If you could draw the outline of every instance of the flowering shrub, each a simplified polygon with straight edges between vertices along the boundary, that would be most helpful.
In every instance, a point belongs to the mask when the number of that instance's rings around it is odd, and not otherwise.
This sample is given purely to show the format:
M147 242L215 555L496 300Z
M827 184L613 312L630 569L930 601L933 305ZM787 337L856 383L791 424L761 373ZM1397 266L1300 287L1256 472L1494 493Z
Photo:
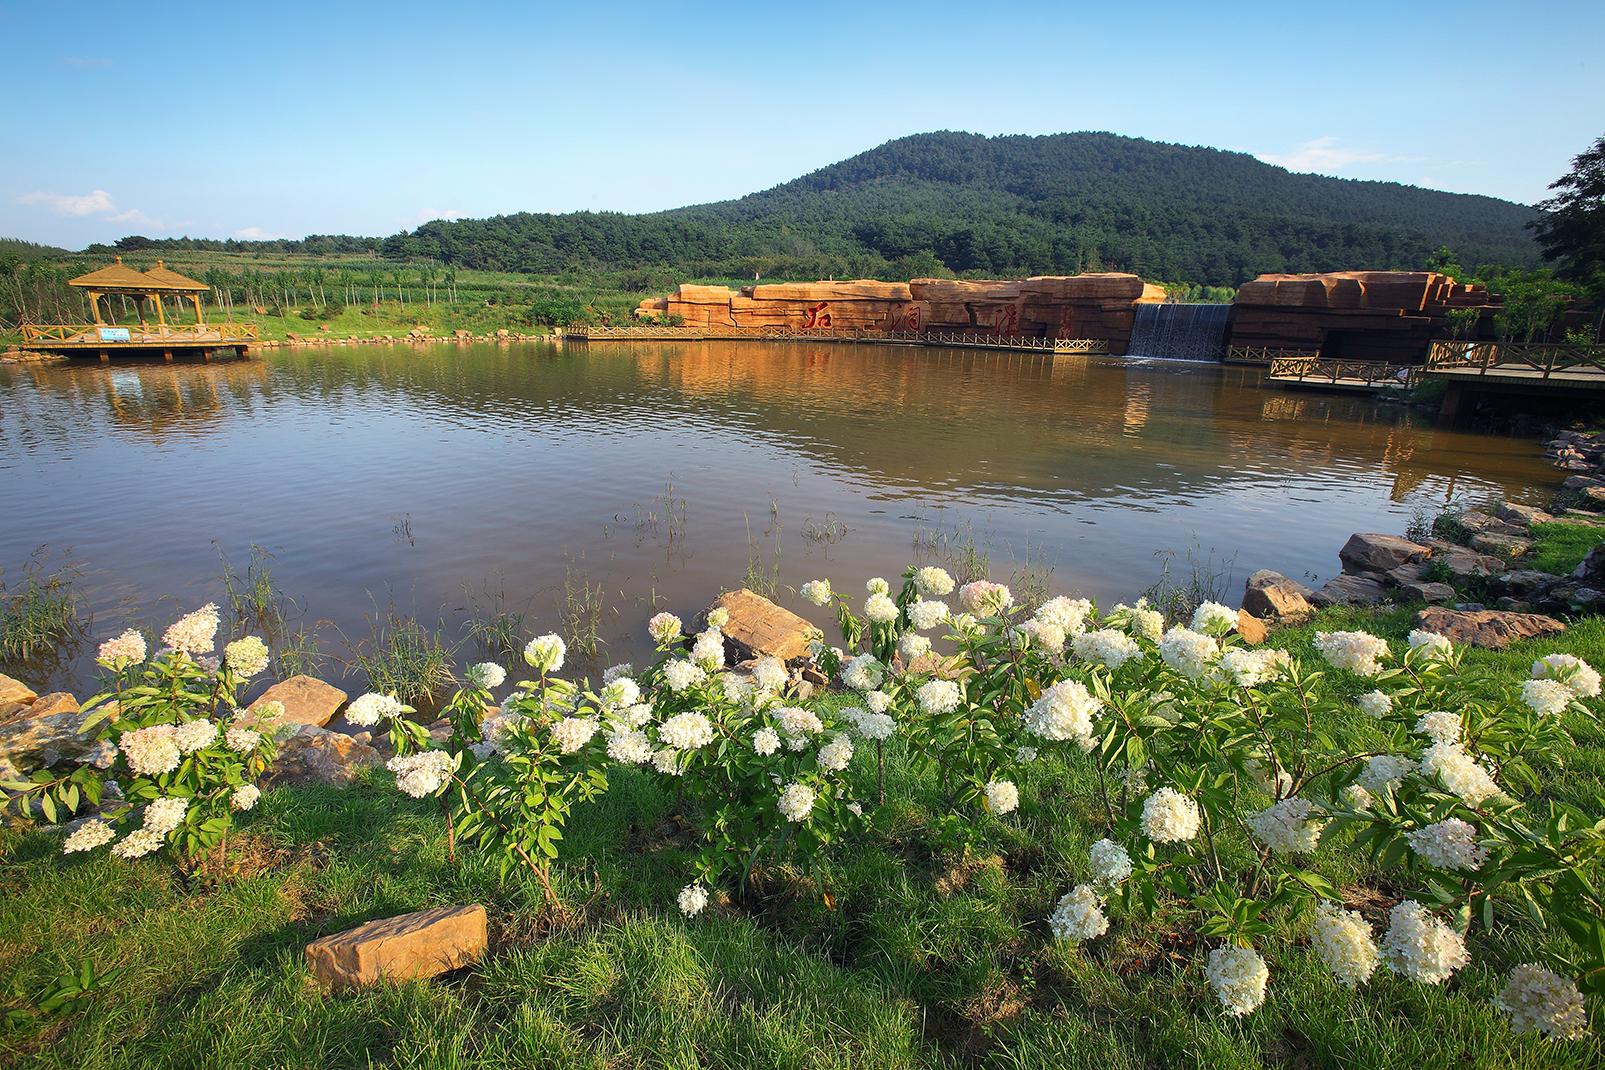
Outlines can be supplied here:
M162 649L149 656L145 637L132 629L100 645L97 661L110 675L110 688L85 702L82 731L94 741L87 760L69 773L41 769L26 780L0 784L26 815L36 806L48 821L60 821L86 808L99 808L65 839L64 853L92 851L110 843L112 855L130 860L167 848L189 865L211 850L220 854L236 813L254 808L260 794L257 784L275 758L272 721L284 711L274 702L246 716L237 705L241 686L268 666L268 648L254 635L226 644L220 658L214 653L219 622L217 607L210 604L181 618L165 631Z

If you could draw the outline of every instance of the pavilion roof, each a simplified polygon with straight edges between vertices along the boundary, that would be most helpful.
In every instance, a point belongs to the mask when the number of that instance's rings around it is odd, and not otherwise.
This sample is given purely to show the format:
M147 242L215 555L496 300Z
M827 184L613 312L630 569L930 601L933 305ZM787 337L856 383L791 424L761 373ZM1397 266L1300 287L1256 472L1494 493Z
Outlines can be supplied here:
M162 288L160 283L145 274L123 264L120 255L114 263L70 280L69 285L99 290L118 289L146 291Z
M147 278L154 280L166 289L192 291L207 291L211 287L199 281L176 272L166 267L162 260L158 259L155 267L143 273Z

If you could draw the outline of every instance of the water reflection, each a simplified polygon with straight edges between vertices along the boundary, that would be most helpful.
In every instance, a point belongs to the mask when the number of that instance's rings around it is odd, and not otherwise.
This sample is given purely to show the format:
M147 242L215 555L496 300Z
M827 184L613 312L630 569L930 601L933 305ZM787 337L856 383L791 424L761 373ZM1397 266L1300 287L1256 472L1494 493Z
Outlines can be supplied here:
M456 629L468 611L464 586L494 585L544 626L552 626L565 575L603 584L609 608L602 626L614 657L632 656L639 617L650 603L692 614L715 590L740 583L749 565L790 585L820 573L847 585L905 562L919 530L971 530L1001 576L1026 558L1054 568L1053 586L1109 598L1136 594L1159 574L1162 550L1211 549L1241 565L1321 577L1336 568L1336 548L1353 529L1400 530L1414 507L1485 493L1543 502L1555 478L1531 442L1430 427L1412 414L1357 398L1263 391L1252 368L893 347L738 343L667 343L561 348L538 344L304 350L219 365L0 367L1 563L16 567L40 543L73 547L104 632L131 616L158 619L164 592L186 604L217 597L217 544L241 560L253 542L271 549L281 586L355 638L375 605L393 603ZM683 523L666 525L664 497L685 502ZM844 538L818 538L826 514L847 527Z

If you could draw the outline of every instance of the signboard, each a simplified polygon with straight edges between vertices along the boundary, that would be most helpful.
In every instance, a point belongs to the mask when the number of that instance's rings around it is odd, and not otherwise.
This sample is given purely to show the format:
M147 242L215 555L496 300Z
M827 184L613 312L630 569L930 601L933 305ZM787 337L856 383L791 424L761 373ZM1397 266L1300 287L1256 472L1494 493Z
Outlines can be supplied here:
M98 332L99 340L103 342L127 342L131 341L129 328L123 327L99 327Z

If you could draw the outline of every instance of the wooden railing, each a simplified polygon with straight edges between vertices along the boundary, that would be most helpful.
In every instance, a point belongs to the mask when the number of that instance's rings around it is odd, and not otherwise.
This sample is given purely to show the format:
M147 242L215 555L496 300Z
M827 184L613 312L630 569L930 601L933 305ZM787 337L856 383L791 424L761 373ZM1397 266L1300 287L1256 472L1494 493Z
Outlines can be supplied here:
M893 331L871 328L802 328L780 327L701 327L641 325L637 326L597 326L564 328L563 338L579 341L602 340L719 340L742 339L782 341L795 340L868 341L911 343L927 345L1019 350L1059 354L1098 354L1108 352L1108 342L1103 339L1054 339L1019 336L1006 336L961 332L935 332Z
M1415 381L1419 368L1385 362L1319 358L1315 357L1280 357L1272 360L1269 367L1268 377L1281 382L1313 382L1368 387L1410 385Z
M1428 372L1476 370L1479 375L1495 372L1519 372L1536 371L1539 378L1549 378L1557 372L1605 373L1605 344L1474 342L1473 341L1434 341L1430 347L1425 367Z
M1275 347L1228 346L1222 359L1229 363L1245 363L1267 365L1280 358L1314 359L1319 357L1318 351L1309 351Z
M148 324L144 326L104 324L21 324L24 343L43 343L56 342L72 344L147 345L166 342L189 343L252 340L258 338L258 326L253 323L220 322L204 324ZM101 330L128 331L128 342L102 339Z

